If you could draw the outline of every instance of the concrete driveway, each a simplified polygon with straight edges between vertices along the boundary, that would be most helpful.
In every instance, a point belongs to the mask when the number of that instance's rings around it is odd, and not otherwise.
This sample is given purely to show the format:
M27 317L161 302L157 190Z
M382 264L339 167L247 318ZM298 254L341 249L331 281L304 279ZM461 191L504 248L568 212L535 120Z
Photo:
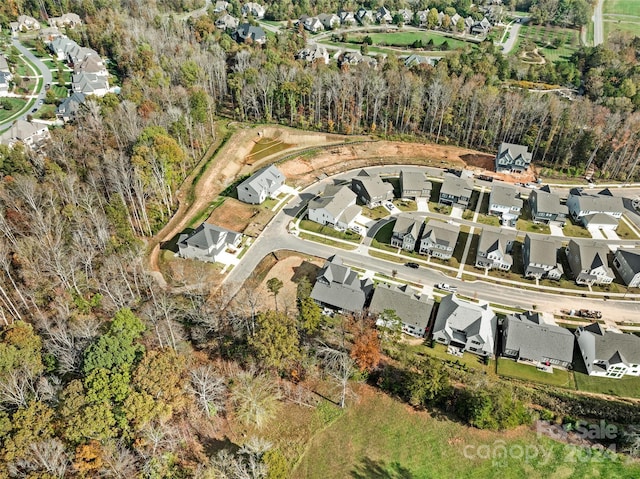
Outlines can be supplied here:
M557 225L549 224L549 225L551 236L557 236L564 237L564 233L562 227L561 227Z
M451 218L460 219L462 219L462 216L464 211L463 209L459 207L453 206L450 214Z
M606 239L602 232L603 231L598 228L588 228L588 230L591 235L593 239Z
M416 201L417 207L417 211L422 212L429 212L428 201L426 198L418 198Z

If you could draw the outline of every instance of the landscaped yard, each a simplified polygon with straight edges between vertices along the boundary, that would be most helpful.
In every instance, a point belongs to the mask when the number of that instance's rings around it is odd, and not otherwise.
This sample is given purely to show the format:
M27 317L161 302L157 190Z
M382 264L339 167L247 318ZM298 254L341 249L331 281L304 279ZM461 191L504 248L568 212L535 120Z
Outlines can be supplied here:
M575 379L579 390L596 393L607 394L624 397L631 397L640 398L640 378L636 377L624 376L618 379L589 376L589 375L579 372L575 372Z
M5 97L0 102L0 121L4 121L24 108L28 101L17 98Z
M572 219L568 217L565 225L563 228L563 232L565 236L570 237L587 238L591 238L591 235L587 229L580 225L575 224Z
M616 233L620 238L630 240L638 239L638 237L635 233L622 218L619 223L617 230L616 228Z
M554 368L553 373L549 373L538 370L535 366L519 363L513 360L502 358L497 359L497 372L499 375L523 380L567 388L575 389L573 375L570 371Z
M307 220L300 220L300 228L323 235L348 241L358 243L361 241L362 237L358 234L354 232L350 231L339 231L329 226L324 226L317 223L313 221Z
M392 201L394 202L393 203L396 207L402 211L415 211L417 210L417 206L416 202L412 200L396 199Z
M387 246L390 242L392 235L393 229L395 225L395 221L391 221L382 227L378 230L373 241L379 243L386 244Z
M354 246L319 236L306 233L303 231L298 234L300 238L331 246L336 247L347 250L352 250L356 248L355 244Z
M603 17L604 39L606 42L610 33L614 31L622 31L629 32L640 37L640 6L637 0L607 0L603 5Z
M366 206L362 208L362 215L371 219L378 220L386 217L390 214L388 210L382 206L378 206L371 209Z
M539 224L535 223L530 219L532 218L530 209L527 201L525 201L519 218L517 221L516 228L521 231L537 233L546 234L550 234L551 232L549 226L545 224Z
M445 415L415 410L398 401L371 390L360 390L360 402L346 409L345 414L336 413L337 419L311 439L305 453L291 477L310 479L319 478L388 479L431 478L502 479L581 478L585 477L628 478L637 477L640 469L636 464L604 459L566 462L568 453L565 445L539 435L529 428L524 427L508 433L482 431L465 426ZM499 444L507 450L532 451L541 446L550 456L540 454L524 459L521 455L507 454L497 462L491 453L495 444ZM277 425L278 429L309 430L293 423ZM482 459L476 452L481 445L488 448L490 458ZM274 432L276 442L279 432Z
M557 26L531 25L523 25L520 29L517 47L512 51L520 53L526 41L531 42L536 45L538 49L538 53L542 55L546 61L554 62L560 60L567 60L578 48L580 44L579 37L579 30L564 28Z

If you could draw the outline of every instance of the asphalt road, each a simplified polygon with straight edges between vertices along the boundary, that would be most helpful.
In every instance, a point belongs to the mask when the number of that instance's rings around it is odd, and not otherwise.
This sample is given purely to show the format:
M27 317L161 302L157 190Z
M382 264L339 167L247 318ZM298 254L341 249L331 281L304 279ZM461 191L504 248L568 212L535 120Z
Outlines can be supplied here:
M517 22L515 21L510 24L509 29L509 36L506 41L502 45L502 53L506 55L512 50L516 43L518 38L520 28L522 24L529 20L527 18L520 18Z
M604 43L603 20L603 4L604 0L598 0L598 1L594 9L594 14L592 18L594 25L594 46Z
M39 71L40 76L42 76L43 80L42 86L40 90L37 94L38 96L35 105L18 117L11 119L0 124L0 128L5 124L9 125L18 119L26 119L28 115L34 113L33 109L40 109L39 103L41 99L44 102L46 94L45 84L52 84L52 74L48 67L30 51L22 45L18 39L14 37L12 40L12 45L16 47Z
M228 293L235 294L265 256L279 250L292 250L302 254L326 258L334 254L341 256L347 264L392 276L393 270L397 271L397 278L423 285L431 285L443 281L456 286L460 294L500 304L527 309L534 309L559 314L561 309L577 309L586 308L599 310L614 321L636 321L640 314L640 302L567 296L521 289L504 285L479 281L466 281L448 276L439 271L423 267L416 270L405 267L400 264L362 254L358 250L348 251L299 238L287 232L287 226L312 197L334 180L346 179L356 171L351 171L321 181L304 190L276 215L241 260L226 277L224 282ZM372 170L389 174L399 171L399 166L372 167ZM430 169L437 173L442 170ZM636 241L628 243L636 244L640 243Z

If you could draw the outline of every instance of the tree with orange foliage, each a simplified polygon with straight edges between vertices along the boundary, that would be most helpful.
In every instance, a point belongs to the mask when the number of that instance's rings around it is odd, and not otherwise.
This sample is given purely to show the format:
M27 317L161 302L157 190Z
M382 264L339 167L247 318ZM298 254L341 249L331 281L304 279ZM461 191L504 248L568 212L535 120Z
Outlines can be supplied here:
M377 331L372 328L368 328L355 337L355 341L350 353L351 358L355 361L361 372L370 372L376 368L380 360L381 355L380 350L380 340Z

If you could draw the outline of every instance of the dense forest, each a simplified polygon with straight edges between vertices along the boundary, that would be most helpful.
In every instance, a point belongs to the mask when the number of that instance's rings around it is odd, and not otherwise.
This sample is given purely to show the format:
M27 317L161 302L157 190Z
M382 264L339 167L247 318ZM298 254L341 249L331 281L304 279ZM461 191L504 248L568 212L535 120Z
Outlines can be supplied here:
M306 65L293 57L306 39L295 27L269 39L265 47L236 44L228 33L215 30L213 13L184 21L174 14L203 6L197 0L6 0L0 6L0 22L4 26L19 14L31 14L41 19L68 11L80 13L86 23L77 39L107 57L122 93L88 101L75 123L55 130L43 156L18 148L0 148L0 325L0 477L200 477L286 477L292 455L265 440L264 427L283 403L315 408L319 400L302 385L314 380L334 386L342 406L349 397L349 378L364 379L418 407L437 404L474 426L501 429L530 421L531 392L470 381L466 390L455 389L448 369L424 360L411 359L397 346L397 330L378 333L363 318L346 318L340 324L324 325L318 307L308 298L309 284L300 283L297 304L279 311L260 311L251 286L233 300L201 290L179 295L161 290L143 268L144 240L156 233L175 211L177 188L218 135L214 121L221 117L250 122L277 122L302 128L461 145L493 153L501 141L527 144L538 162L553 168L596 166L602 177L639 179L640 139L639 40L617 35L607 47L583 48L566 62L531 66L504 56L489 42L447 55L435 66L407 68L397 58L380 59L376 71L364 65L341 69L325 64ZM273 2L273 16L337 10L338 2ZM543 397L545 407L595 415L604 410L597 401L585 405L575 398ZM527 82L558 84L578 91L572 100L526 90ZM214 440L228 432L231 423L237 443L225 448ZM441 0L440 4L463 10L472 2ZM379 366L381 348L394 360ZM278 282L271 282L277 306ZM398 0L389 7L407 7Z

